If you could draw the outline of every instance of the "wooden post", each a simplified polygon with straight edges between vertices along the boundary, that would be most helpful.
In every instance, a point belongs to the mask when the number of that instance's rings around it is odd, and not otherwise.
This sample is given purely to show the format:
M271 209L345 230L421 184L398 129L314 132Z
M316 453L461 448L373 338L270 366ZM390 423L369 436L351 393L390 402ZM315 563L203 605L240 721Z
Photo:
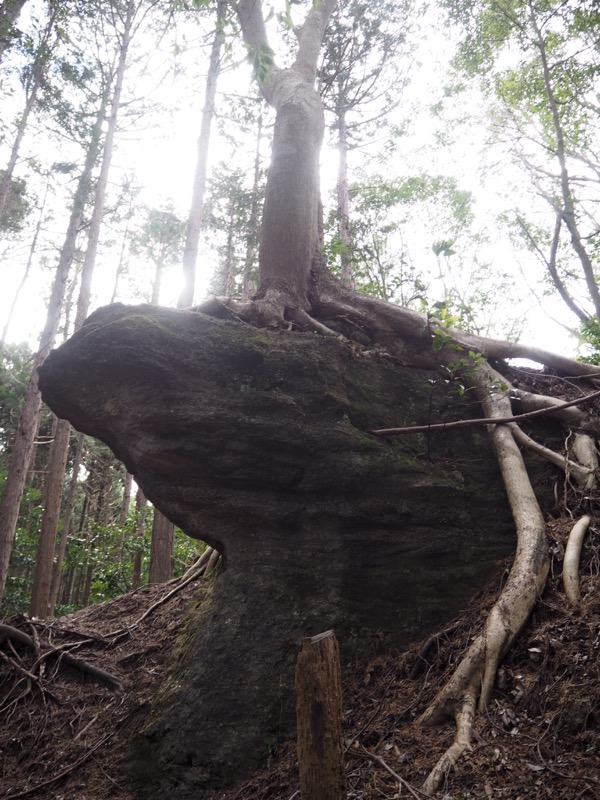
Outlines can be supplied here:
M296 671L297 711L297 741L301 800L343 800L346 796L346 785L342 741L342 708L341 675L338 643L332 630L305 639L297 661Z

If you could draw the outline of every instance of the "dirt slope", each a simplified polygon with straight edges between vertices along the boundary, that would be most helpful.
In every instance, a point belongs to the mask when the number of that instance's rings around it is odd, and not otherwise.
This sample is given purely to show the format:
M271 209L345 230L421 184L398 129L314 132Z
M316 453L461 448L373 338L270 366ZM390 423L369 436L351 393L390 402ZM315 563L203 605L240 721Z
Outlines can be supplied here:
M130 732L151 701L183 625L186 607L201 600L211 583L191 582L138 621L153 604L164 598L175 586L151 587L47 624L20 617L5 621L30 637L34 646L0 636L0 798L30 797L57 800L134 800L136 794L128 779L125 759ZM573 800L600 797L600 532L592 528L585 542L581 572L583 602L577 611L568 607L559 577L569 521L549 523L554 561L550 583L533 616L505 663L488 714L478 720L474 751L449 778L439 798L492 798ZM373 635L373 657L366 663L343 664L349 796L353 800L423 796L417 791L429 769L453 739L452 726L420 731L413 722L450 672L482 622L504 576L503 571L441 635L415 645L403 654L379 655L380 633ZM275 742L264 770L243 785L214 796L220 800L289 800L299 798L293 741ZM71 650L73 656L109 672L123 685L122 689L47 654L44 642ZM402 787L394 773L411 785Z

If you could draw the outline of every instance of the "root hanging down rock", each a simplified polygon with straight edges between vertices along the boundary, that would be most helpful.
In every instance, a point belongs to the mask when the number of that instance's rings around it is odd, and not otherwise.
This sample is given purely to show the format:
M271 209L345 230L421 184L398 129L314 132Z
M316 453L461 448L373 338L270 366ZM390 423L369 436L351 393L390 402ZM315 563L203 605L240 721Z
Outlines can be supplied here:
M457 726L456 740L431 771L424 785L425 791L431 794L440 786L445 776L470 745L476 705L481 712L486 706L493 688L499 664L528 618L545 585L549 569L549 559L545 533L545 522L528 476L521 452L509 424L490 425L489 433L498 461L514 519L517 533L517 550L510 574L502 592L489 614L482 633L475 639L451 678L418 721L422 725L434 725L449 716L454 716ZM499 418L509 416L511 411L510 400L505 392L493 388L488 369L478 365L473 371L474 385L487 416Z
M581 518L573 527L569 535L563 563L563 582L567 598L574 606L578 605L581 599L579 580L579 567L581 551L584 538L592 519L586 515Z

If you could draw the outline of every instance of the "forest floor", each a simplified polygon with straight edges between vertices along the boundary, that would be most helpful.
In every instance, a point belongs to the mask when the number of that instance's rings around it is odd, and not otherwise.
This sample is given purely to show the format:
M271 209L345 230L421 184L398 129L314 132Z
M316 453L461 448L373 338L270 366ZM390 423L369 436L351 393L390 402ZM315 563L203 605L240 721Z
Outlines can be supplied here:
M150 587L45 624L22 616L4 621L30 637L30 644L5 637L0 627L0 798L51 798L55 800L134 800L136 795L127 775L128 740L137 720L143 715L159 685L189 604L198 602L211 585L201 579L182 588L140 620L142 615L176 585ZM586 538L581 565L582 606L571 609L562 591L561 565L569 522L549 522L553 566L548 586L527 626L503 664L488 712L477 718L473 750L458 764L438 798L489 798L574 800L600 797L600 531L591 529ZM506 574L503 570L446 630L397 654L375 654L366 662L343 664L346 762L349 800L424 797L418 790L431 767L452 741L454 725L422 730L413 723L440 687L480 628ZM264 768L243 785L213 794L214 800L295 800L299 795L294 740L279 741ZM121 689L55 657L64 651L119 678ZM62 649L50 654L43 642Z

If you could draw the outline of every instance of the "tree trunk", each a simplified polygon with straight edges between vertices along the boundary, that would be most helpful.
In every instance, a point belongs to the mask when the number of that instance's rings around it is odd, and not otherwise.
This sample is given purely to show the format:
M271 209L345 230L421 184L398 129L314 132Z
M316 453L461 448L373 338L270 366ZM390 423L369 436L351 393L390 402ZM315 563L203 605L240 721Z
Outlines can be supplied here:
M131 586L132 590L136 590L139 586L141 581L142 565L143 541L146 534L145 509L147 501L142 490L138 489L136 497L137 520L136 527L136 547L133 560Z
M338 217L338 232L341 249L341 280L343 285L350 289L354 289L354 281L352 263L350 230L349 225L349 199L347 153L347 132L345 112L343 110L339 112L338 121L339 138L338 143L338 174L337 185Z
M297 34L299 43L296 59L290 68L280 69L273 63L263 18L261 3L256 0L241 0L236 6L245 41L254 57L263 96L276 110L272 158L267 180L259 253L260 281L257 297L264 300L265 317L275 322L282 318L285 310L307 310L310 306L308 298L311 267L318 249L319 157L324 133L324 117L322 104L314 85L321 42L327 21L335 6L335 0L320 0L309 13Z
M171 579L172 575L174 532L174 526L172 522L155 508L154 510L149 571L149 583L163 583Z
M199 241L203 218L205 189L211 128L214 115L217 83L220 71L220 55L223 38L223 29L228 4L226 0L218 0L215 34L212 45L205 94L205 104L203 108L200 134L198 139L196 169L193 188L192 199L187 225L185 246L183 256L183 286L178 301L178 307L183 308L193 305Z
M67 500L63 516L63 524L53 570L48 614L52 617L57 601L60 587L62 572L62 567L65 558L71 525L71 520L75 503L78 484L79 471L83 458L85 443L85 434L79 433L77 441L77 446L72 468L72 473Z
M124 479L123 494L121 505L119 511L118 524L121 528L125 525L128 517L130 508L133 477L131 473L127 472Z
M57 420L56 430L50 453L47 476L44 484L43 501L43 510L34 570L30 614L44 620L50 612L50 598L56 537L58 526L67 458L70 439L71 425L65 420Z
M246 303L253 295L257 286L256 281L252 274L256 252L256 245L258 241L258 232L260 221L259 211L260 207L259 195L260 179L261 155L260 147L263 125L262 114L259 114L256 138L256 146L253 177L252 200L249 221L249 231L243 271L241 300Z
M0 506L0 601L3 595L21 499L32 454L41 407L41 398L37 387L38 381L37 370L53 347L59 322L69 271L74 257L76 242L90 188L93 168L98 155L107 100L103 98L95 123L83 170L75 194L68 227L54 278L45 326L40 338L39 350L34 359L33 368L19 422L15 443L9 460L8 473Z

